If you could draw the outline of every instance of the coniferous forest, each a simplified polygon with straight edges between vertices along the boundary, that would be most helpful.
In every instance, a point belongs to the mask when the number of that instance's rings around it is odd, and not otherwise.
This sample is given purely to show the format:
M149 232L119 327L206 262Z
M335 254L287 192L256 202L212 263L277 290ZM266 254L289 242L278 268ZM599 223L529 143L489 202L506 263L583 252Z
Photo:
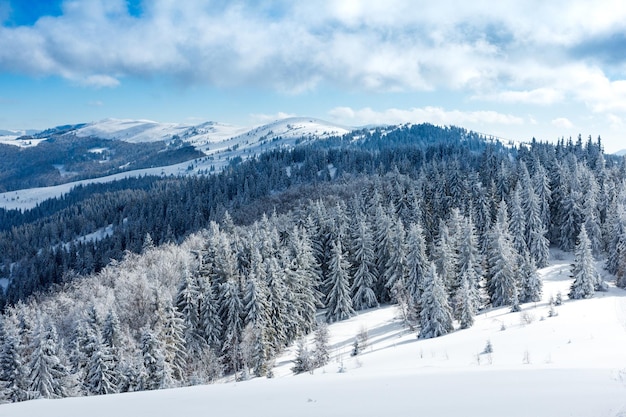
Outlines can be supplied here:
M617 285L626 288L626 159L603 153L601 139L564 139L555 144L535 141L510 147L460 128L415 125L386 130L366 130L285 149L272 150L247 161L234 161L224 172L204 177L142 178L82 187L26 212L0 210L0 276L10 282L2 299L4 311L0 325L0 396L6 401L147 390L212 382L227 374L243 380L253 376L270 376L274 357L286 347L314 330L319 344L314 360L298 362L294 373L324 362L324 321L330 323L346 319L360 310L396 302L406 323L419 338L432 338L472 326L475 314L492 307L506 306L515 312L522 304L539 301L543 286L536 269L547 265L551 246L576 253L570 298L588 298L607 287L590 265L593 260L605 259L606 269L617 277Z

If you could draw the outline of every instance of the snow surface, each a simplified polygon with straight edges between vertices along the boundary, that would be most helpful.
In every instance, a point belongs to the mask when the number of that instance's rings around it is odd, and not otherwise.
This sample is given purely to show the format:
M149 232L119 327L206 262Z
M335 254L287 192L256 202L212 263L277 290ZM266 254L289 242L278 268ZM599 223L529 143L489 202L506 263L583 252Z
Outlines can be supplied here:
M369 310L345 321L329 326L332 357L330 364L309 374L293 376L290 370L295 348L290 349L277 359L274 379L259 378L248 381L157 391L55 400L39 400L0 406L0 416L98 417L103 416L234 416L384 416L388 415L457 416L626 416L626 291L613 287L589 300L567 301L567 293L572 281L568 272L572 257L555 251L556 260L540 272L544 282L544 296L541 302L523 305L522 312L512 313L506 308L493 309L479 315L474 326L436 339L419 340L401 324L396 307L390 306ZM351 346L355 336L364 329L368 334L368 345L358 357L350 357ZM548 299L561 291L565 303L557 308L557 317L548 317ZM493 354L481 354L488 339L493 347Z
M312 118L288 118L250 129L210 122L193 127L186 127L182 129L180 125L157 124L156 122L109 119L105 121L85 126L77 131L86 136L90 134L136 142L150 140L164 140L165 136L170 139L173 134L179 135L180 139L202 151L206 156L193 160L166 166L134 170L92 179L76 181L54 186L33 188L0 193L0 207L7 209L29 210L47 199L63 196L79 185L87 185L93 183L104 183L126 178L134 178L148 175L161 176L203 175L219 172L235 158L248 159L275 148L295 146L298 141L317 140L348 133L350 129ZM99 151L98 147L88 151Z
M103 139L118 140L134 143L168 140L188 129L189 125L184 125L173 123L163 123L147 120L114 119L112 118L89 124L76 130L76 135L80 137L95 136Z

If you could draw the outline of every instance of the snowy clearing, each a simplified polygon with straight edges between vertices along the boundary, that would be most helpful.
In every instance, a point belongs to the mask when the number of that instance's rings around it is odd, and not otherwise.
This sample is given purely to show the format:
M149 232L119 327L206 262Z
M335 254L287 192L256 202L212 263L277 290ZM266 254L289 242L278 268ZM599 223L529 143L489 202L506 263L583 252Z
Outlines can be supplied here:
M557 259L539 272L545 282L542 302L522 305L522 312L510 313L508 308L493 309L477 316L474 327L434 339L420 340L403 326L394 305L366 311L353 318L329 326L332 357L329 364L311 374L291 375L295 348L290 349L277 359L273 379L261 378L245 381L158 391L56 400L39 400L0 406L0 416L129 416L220 415L239 416L260 415L287 416L354 415L367 416L400 415L455 416L626 416L626 291L611 286L607 293L597 293L593 299L568 301L570 255L555 251ZM364 329L368 334L367 347L356 357L350 356L353 338ZM548 317L550 296L563 295L564 303L556 308L556 316ZM491 354L482 353L488 339L494 348Z

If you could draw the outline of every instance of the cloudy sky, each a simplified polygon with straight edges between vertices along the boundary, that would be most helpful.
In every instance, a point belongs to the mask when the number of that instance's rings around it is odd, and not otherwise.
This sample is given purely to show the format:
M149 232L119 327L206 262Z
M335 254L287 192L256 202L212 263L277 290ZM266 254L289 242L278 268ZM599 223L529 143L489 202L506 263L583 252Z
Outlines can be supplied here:
M44 128L61 124L95 121L109 117L150 119L164 122L197 123L210 120L248 126L291 115L311 116L351 126L378 123L430 122L441 125L457 125L509 139L553 140L560 137L601 136L608 152L626 148L626 1L538 0L509 1L403 0L267 0L0 0L0 129Z

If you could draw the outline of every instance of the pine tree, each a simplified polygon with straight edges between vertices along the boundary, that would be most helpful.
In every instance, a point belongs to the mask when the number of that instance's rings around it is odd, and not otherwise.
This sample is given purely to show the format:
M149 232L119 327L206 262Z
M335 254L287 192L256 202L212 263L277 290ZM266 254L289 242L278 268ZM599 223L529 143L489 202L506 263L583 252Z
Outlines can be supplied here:
M461 273L461 278L453 300L453 310L454 316L459 322L462 329L468 328L472 326L474 322L474 317L478 310L479 304L479 295L475 283L479 280L476 275L476 271L473 267L471 260L467 263L467 267Z
M29 365L30 372L29 379L29 391L32 391L36 395L45 398L60 398L66 396L66 382L69 376L68 370L61 362L59 358L59 343L56 328L51 324L44 325L40 323L36 334L34 340L35 345Z
M420 315L421 329L419 334L419 338L432 338L447 334L453 330L452 315L451 309L448 303L445 287L437 272L436 266L432 262L427 274L424 291L422 298L422 309Z
M158 340L152 331L148 329L144 329L141 336L141 353L143 364L142 390L155 390L165 388L166 376L163 351Z
M318 324L314 334L314 338L315 348L313 352L312 359L314 369L315 368L321 367L327 364L330 358L328 349L329 337L328 327L326 323L320 322Z
M326 318L328 322L340 321L346 319L355 314L353 307L349 289L350 287L348 273L350 266L342 249L341 243L338 239L332 242L332 255L330 260L328 281L326 284L330 290L327 296L326 309Z
M575 253L575 259L572 270L572 274L574 281L571 287L569 295L570 299L580 299L593 297L596 287L596 283L601 281L595 268L590 242L587 236L586 229L583 227L578 237L578 242Z
M405 290L406 284L406 238L403 223L397 218L393 226L391 245L392 250L385 266L385 275L387 279L385 286L388 288L393 298L397 300L398 296L398 292Z
M14 330L5 325L3 341L0 352L0 395L3 400L14 402L29 400L31 395L28 390L28 382L27 369L23 362L22 355L20 351L19 338Z
M222 352L228 360L231 371L237 373L239 369L240 357L239 346L244 325L243 324L244 307L239 288L236 282L229 280L221 285L221 301L222 299L221 314L224 332L223 341Z
M438 239L434 249L434 253L433 258L437 266L437 271L445 286L447 294L453 293L456 282L456 275L458 260L457 256L452 245L448 227L443 221L440 221Z
M426 246L422 228L420 223L410 225L407 240L408 251L407 256L407 289L409 296L410 308L414 314L418 314L421 307L421 299L424 287L426 274L430 263L426 254Z
M93 347L93 352L89 359L87 370L85 387L88 394L95 395L103 395L117 392L117 376L115 370L115 362L111 350L107 345L102 343L98 335Z
M184 319L185 337L187 346L193 349L199 345L202 345L200 314L199 306L200 302L200 289L197 281L193 275L185 268L178 288L175 300L175 304L179 312L181 312Z
M537 269L533 258L526 254L521 265L521 279L522 277L520 300L522 303L531 302L537 302L541 300L542 288L543 283L537 272Z
M374 290L374 286L377 279L375 275L375 270L373 240L369 226L365 218L361 216L353 233L353 274L354 278L352 287L353 301L355 310L360 310L377 306L378 302Z
M175 309L170 301L167 301L164 306L160 334L160 338L164 347L163 352L165 368L169 373L169 377L176 381L182 381L186 373L187 356L184 332L185 333L183 314Z
M303 338L299 338L297 344L296 358L294 360L294 365L291 369L294 374L298 374L311 371L313 370L311 354L306 344L306 340Z
M511 212L509 230L512 236L514 248L518 254L523 255L528 249L526 238L526 216L522 208L520 188L518 185L515 190L511 199Z
M507 305L513 305L517 296L518 276L518 266L517 264L518 256L513 248L512 239L508 230L508 222L507 207L506 203L502 200L498 212L497 221L494 225L490 234L490 241L488 262L489 266L489 276L488 287L491 303L495 307Z
M219 312L219 304L209 277L201 276L199 281L201 294L200 303L200 327L203 338L210 349L219 350L221 346L222 323Z

